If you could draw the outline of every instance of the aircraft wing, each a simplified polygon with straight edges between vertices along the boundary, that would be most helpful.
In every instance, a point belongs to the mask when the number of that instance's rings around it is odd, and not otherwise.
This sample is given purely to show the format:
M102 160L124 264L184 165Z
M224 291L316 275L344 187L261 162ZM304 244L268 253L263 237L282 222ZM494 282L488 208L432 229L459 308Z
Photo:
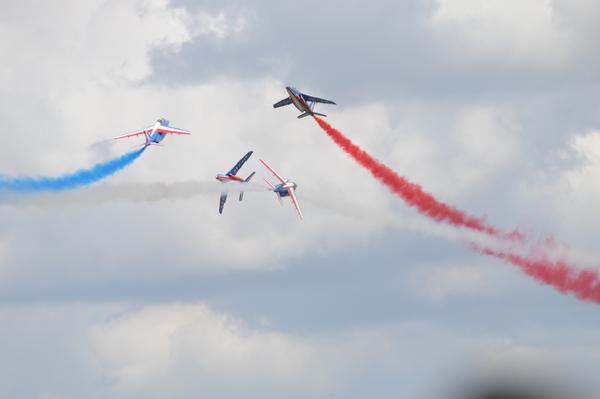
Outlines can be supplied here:
M241 168L244 164L250 157L253 153L253 151L249 151L228 173L230 175L236 175Z
M293 189L292 187L289 187L288 190L289 195L299 215L300 219L303 219L303 216L298 202Z
M174 134L191 135L191 132L186 130L177 128L164 126L161 126L156 129L157 132L162 133Z
M308 102L320 103L337 105L336 103L330 100L322 99L317 97L309 96L311 95L302 94L302 97Z
M112 138L115 139L120 139L138 136L140 135L144 135L147 133L151 133L155 126L151 126L144 129L131 132Z
M274 108L278 108L283 106L290 105L292 102L292 100L288 97L278 102L273 105Z
M280 183L285 184L286 182L286 180L273 169L263 160L261 158L260 161L276 178Z

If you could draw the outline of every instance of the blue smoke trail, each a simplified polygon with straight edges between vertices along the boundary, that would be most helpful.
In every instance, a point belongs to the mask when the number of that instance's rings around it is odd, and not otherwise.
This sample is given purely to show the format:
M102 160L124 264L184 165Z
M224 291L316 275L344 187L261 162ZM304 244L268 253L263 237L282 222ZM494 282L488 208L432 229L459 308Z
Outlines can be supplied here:
M100 163L88 169L82 169L70 174L54 177L24 177L12 178L0 177L0 191L10 191L15 192L28 193L48 191L52 192L63 191L89 185L108 177L123 169L135 161L144 152L145 147L138 150L130 152L119 157L106 162Z

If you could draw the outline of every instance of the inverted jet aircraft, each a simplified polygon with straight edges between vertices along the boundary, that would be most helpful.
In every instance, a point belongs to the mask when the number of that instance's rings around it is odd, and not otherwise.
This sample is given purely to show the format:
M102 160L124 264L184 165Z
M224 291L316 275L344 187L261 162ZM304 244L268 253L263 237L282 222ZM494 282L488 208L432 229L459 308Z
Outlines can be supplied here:
M223 183L233 182L243 184L248 183L254 175L256 172L252 172L246 179L244 179L236 175L246 161L250 158L254 151L249 151L230 171L224 174L218 174L216 177L217 180ZM219 213L222 214L225 203L227 199L228 193L227 191L223 191L220 196ZM244 191L240 191L239 197L239 201L243 200Z
M268 165L264 160L260 159L260 161L274 176L280 183L276 185L271 184L268 180L264 179L269 185L271 189L276 195L281 205L283 197L290 197L299 215L300 219L304 219L298 202L294 192L298 187L296 183L284 178Z
M288 97L274 104L273 107L277 108L293 104L302 114L298 116L299 119L304 117L317 115L325 117L327 116L313 111L316 103L330 104L336 105L336 103L332 101L311 96L303 93L291 86L287 86L286 89Z
M166 136L168 134L191 135L191 132L182 129L171 127L169 121L164 118L159 118L153 126L147 127L141 130L130 132L120 136L114 137L114 139L120 139L133 137L141 135L145 135L145 143L141 147L147 147L151 145L158 145Z

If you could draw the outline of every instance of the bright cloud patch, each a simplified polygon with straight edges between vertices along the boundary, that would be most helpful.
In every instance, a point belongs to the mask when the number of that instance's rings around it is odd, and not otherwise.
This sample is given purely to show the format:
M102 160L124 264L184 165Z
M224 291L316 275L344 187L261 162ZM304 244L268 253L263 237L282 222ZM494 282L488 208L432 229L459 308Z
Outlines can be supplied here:
M234 391L241 386L248 388L272 385L278 386L285 385L290 389L308 392L321 390L330 372L327 365L320 362L320 356L317 348L306 340L294 338L280 333L249 328L241 321L222 314L215 313L204 305L167 305L147 307L139 311L126 314L113 321L92 328L91 338L97 355L106 371L116 382L120 389L126 390L148 385L172 383L177 380L189 386L203 386L204 391ZM235 384L228 387L224 385L229 380L236 380Z
M499 62L503 64L526 63L541 66L556 66L566 61L571 42L568 32L562 30L555 14L551 0L533 0L525 2L514 0L491 0L487 1L469 0L438 0L430 21L434 33L440 36L441 41L450 41L461 56L466 56L472 59Z

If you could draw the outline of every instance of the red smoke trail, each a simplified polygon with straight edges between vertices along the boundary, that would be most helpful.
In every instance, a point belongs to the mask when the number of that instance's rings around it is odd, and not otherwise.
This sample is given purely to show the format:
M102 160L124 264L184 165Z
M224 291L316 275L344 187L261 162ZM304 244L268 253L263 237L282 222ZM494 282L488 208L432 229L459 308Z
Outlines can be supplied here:
M371 172L373 176L385 185L394 193L401 197L409 206L413 206L421 213L437 221L444 221L456 226L463 227L486 233L494 237L516 239L521 238L521 233L515 232L510 234L506 234L487 224L484 220L473 217L436 199L430 194L426 192L418 185L399 175L391 169L377 160L353 143L340 132L320 118L314 117L319 126L329 135L332 140L361 165Z
M476 251L482 254L494 257L508 262L516 266L526 274L541 282L554 287L563 293L574 293L578 299L594 302L600 304L600 276L596 270L586 269L578 269L562 260L554 261L547 259L545 256L538 259L532 259L507 252L473 246Z
M423 191L420 186L410 182L365 152L322 119L314 117L318 124L332 139L342 149L394 193L401 197L408 205L416 207L419 212L437 221L444 221L456 226L463 227L485 233L497 238L508 239L526 244L524 236L517 231L507 234L487 224L483 220L470 216L459 210L437 200L430 194ZM543 255L517 255L507 251L484 248L472 243L473 249L479 253L506 261L518 267L521 271L539 281L552 286L564 293L574 293L579 299L600 303L600 278L597 271L586 269L579 269L561 260L554 261ZM546 244L544 248L552 248L555 244L552 239L541 244Z

